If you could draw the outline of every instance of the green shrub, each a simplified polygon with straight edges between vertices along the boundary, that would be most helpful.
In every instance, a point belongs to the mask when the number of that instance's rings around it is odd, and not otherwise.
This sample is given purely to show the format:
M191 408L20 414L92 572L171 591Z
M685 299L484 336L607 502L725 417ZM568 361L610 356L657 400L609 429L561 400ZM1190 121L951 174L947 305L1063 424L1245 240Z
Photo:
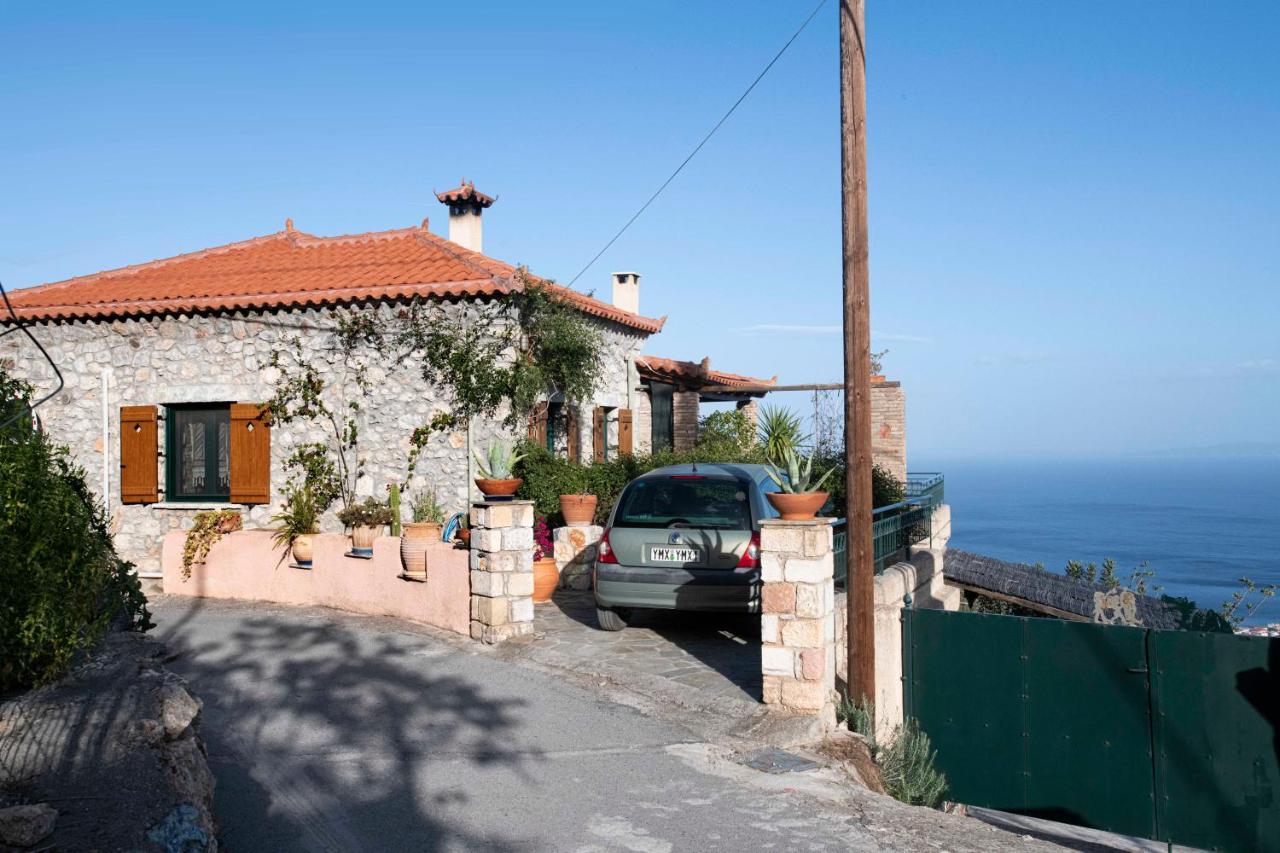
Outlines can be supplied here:
M46 435L33 429L29 418L23 417L0 430L0 691L35 686L58 678L78 653L91 649L113 624L138 630L150 629L149 613L132 565L116 556L102 511L85 484L83 471L71 463L66 449L52 444ZM11 377L0 365L0 424L30 408L31 387Z
M936 754L926 733L921 730L914 719L908 719L905 725L897 728L890 746L876 749L876 759L879 764L887 793L904 803L935 808L940 805L947 790L946 776L934 767Z

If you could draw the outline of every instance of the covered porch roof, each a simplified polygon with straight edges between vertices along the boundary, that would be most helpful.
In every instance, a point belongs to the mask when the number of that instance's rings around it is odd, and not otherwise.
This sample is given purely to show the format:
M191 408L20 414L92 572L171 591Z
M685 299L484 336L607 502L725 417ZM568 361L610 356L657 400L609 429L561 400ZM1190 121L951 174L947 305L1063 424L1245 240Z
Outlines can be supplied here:
M654 356L642 355L634 359L641 381L655 381L675 385L679 391L698 391L700 400L710 402L724 402L741 401L762 397L776 386L777 376L765 379L711 369L710 358L705 356L700 362L684 361Z

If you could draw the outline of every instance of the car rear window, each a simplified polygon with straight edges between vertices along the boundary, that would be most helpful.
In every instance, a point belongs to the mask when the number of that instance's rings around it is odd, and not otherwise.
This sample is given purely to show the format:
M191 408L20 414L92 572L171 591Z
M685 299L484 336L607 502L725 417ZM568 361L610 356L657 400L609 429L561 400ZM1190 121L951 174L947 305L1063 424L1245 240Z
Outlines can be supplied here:
M751 525L749 500L745 485L735 480L687 477L639 479L628 487L620 500L614 522L615 526L664 528L678 522L688 526L730 529L749 529Z

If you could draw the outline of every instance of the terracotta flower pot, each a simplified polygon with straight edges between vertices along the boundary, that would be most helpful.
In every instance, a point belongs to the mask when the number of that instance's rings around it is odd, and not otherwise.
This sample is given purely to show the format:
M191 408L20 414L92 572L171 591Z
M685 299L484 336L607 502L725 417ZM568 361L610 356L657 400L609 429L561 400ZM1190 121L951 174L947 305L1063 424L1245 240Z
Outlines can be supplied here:
M534 579L534 588L532 596L533 601L539 603L550 601L553 593L559 583L559 571L553 558L545 557L535 561L533 565Z
M524 481L520 478L498 479L487 479L477 478L475 483L481 492L487 497L509 497L513 495Z
M767 493L766 497L774 508L778 510L783 520L804 520L813 519L818 511L825 503L830 495L826 492L815 492L794 494L778 492Z
M593 522L598 499L595 495L572 494L574 495L559 495L561 512L566 524L578 526L589 525Z
M873 374L870 378L871 382L876 383L882 383L886 381L886 376L879 374Z
M351 538L353 551L357 553L372 553L373 544L382 529L376 526L358 525L352 528Z
M471 537L471 528L462 528L457 531L457 540L465 547L469 548Z
M315 534L303 534L296 537L291 544L291 549L294 561L298 565L305 568L311 568L314 554L314 540Z
M406 522L403 527L400 543L400 554L405 574L414 577L425 578L427 573L427 549L432 542L440 541L441 525L435 522Z

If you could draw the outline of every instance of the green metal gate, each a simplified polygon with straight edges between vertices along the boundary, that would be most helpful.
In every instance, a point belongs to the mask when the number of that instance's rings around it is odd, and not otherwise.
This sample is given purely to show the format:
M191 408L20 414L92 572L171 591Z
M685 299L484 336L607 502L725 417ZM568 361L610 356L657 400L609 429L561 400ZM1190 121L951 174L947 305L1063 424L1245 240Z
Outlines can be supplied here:
M1202 848L1235 851L1280 850L1280 640L1122 627L1049 619L907 609L903 619L905 707L932 739L955 801Z

